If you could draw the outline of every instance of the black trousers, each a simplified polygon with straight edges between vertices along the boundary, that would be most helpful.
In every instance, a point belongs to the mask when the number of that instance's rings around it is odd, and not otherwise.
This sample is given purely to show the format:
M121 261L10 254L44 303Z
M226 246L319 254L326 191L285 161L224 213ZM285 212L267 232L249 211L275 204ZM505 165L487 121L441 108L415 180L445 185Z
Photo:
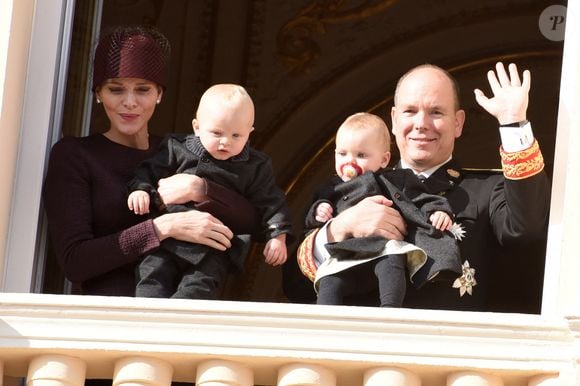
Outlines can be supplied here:
M317 304L336 305L343 305L346 297L367 293L378 287L381 307L400 307L403 302L406 291L406 255L402 254L396 254L392 255L387 255L383 257L338 273L320 278Z
M227 277L230 265L230 259L226 253L215 250L209 251L199 264L193 264L164 249L160 249L155 252L146 256L137 268L137 274L136 297L195 299L204 299L213 300L218 299Z

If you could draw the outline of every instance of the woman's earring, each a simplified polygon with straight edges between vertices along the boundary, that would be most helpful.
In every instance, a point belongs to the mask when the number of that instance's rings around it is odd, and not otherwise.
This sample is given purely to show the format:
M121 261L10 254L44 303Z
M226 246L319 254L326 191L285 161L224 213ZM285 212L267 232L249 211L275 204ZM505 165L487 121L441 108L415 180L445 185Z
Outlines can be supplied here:
M162 99L159 99L155 102L158 104L160 104L161 100Z
M96 98L96 103L99 104L101 103L101 100L98 98Z

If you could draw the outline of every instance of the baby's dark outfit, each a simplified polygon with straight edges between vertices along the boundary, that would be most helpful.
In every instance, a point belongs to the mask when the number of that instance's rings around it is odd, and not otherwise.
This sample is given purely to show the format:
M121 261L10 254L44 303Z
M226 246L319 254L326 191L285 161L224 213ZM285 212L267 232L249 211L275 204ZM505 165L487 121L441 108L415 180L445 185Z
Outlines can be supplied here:
M260 229L231 229L235 234L231 248L224 252L199 244L183 242L172 238L164 240L158 250L146 256L138 267L138 279L136 295L144 297L162 297L208 299L216 299L230 269L242 270L252 234L262 241L270 239L284 233L290 233L291 225L288 209L283 191L276 186L270 158L266 155L246 145L240 154L227 160L217 160L208 153L196 135L171 135L166 137L156 155L140 164L133 179L129 184L129 191L144 190L150 194L152 205L168 212L179 212L204 207L197 204L163 206L156 190L158 180L179 173L193 174L210 180L235 191L248 199L257 209L262 220Z
M406 221L408 233L404 240L424 250L428 256L414 271L409 273L415 286L419 287L431 280L450 275L456 277L461 274L461 263L457 241L449 232L441 232L431 225L429 217L434 211L442 211L453 217L453 212L445 197L427 192L425 186L410 169L385 169L375 173L369 172L343 183L337 176L318 191L315 201L306 217L306 230L322 226L315 218L316 207L323 202L329 203L337 214L355 205L364 198L375 195L382 195L393 201L395 207ZM354 264L349 268L318 279L318 304L340 304L344 296L370 291L374 281L368 280L369 274L378 277L381 306L400 306L403 300L406 286L405 271L407 264L406 254L392 254L381 256L387 240L381 237L364 237L352 238L336 243L328 243L326 247L332 257L338 260L351 260ZM370 261L357 265L356 260L366 259L371 257L377 257Z

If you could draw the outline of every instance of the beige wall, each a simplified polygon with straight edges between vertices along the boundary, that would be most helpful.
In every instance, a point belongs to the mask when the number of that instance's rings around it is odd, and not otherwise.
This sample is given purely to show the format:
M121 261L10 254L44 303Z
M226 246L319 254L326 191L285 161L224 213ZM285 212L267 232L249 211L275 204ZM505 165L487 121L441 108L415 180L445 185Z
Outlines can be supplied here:
M0 273L4 270L6 244L10 223L11 200L17 154L27 68L28 52L34 6L34 0L2 0L0 4L0 57L7 60L0 62L0 82L2 93L0 97L0 164L2 168L0 175L0 252ZM0 287L2 286L4 275L0 275Z

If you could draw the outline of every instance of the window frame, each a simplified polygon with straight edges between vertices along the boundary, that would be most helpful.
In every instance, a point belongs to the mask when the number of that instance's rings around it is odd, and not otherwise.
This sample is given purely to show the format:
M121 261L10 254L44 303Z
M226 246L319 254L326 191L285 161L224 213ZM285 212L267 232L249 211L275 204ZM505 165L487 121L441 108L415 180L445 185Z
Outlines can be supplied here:
M44 254L47 234L41 199L42 185L50 147L59 137L65 93L66 78L74 12L74 0L56 0L48 2L44 1L34 3L33 17L20 130L7 239L4 257L4 278L1 289L5 292L40 292L44 267Z

